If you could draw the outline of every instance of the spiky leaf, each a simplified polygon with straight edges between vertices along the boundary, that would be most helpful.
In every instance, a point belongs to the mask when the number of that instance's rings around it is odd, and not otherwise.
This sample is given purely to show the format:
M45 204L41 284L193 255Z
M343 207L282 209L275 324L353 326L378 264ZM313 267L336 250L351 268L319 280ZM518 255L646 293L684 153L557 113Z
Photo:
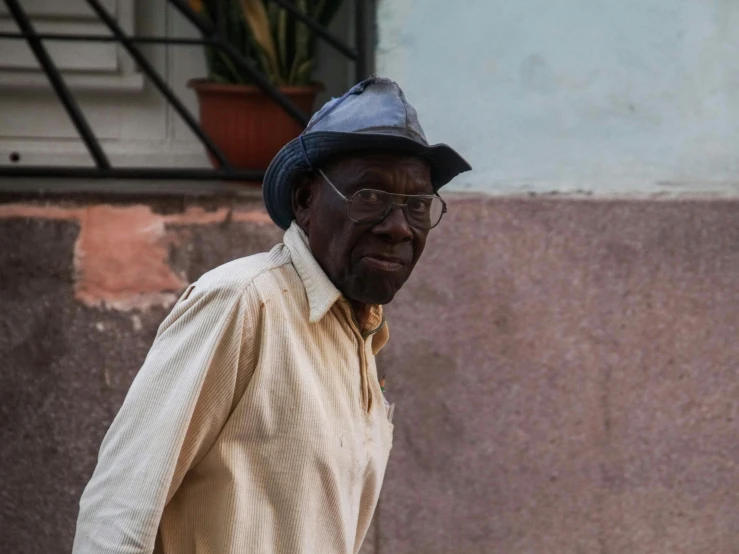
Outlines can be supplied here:
M307 60L297 68L294 79L292 84L297 85L306 85L310 83L314 66L315 65L314 60Z
M264 5L262 0L241 0L241 4L246 22L256 43L260 47L261 55L264 58L263 63L268 67L269 77L278 84L282 84L280 77L278 57L271 32L269 19Z
M288 36L287 38L289 17L285 9L281 9L278 16L277 37L277 42L280 55L280 69L283 76L287 73L289 65L288 64L289 55L288 50Z
M302 65L312 57L312 45L313 33L306 25L301 22L295 21L295 55L292 61L292 65L288 80L288 84L296 84L297 74ZM306 14L308 9L307 0L296 0L296 7Z
M308 27L270 0L190 0L191 4L204 17L214 24L223 38L245 57L252 60L261 71L276 85L309 83L315 64L315 50L316 36ZM246 83L252 82L250 77L237 70L230 58L221 51L206 45L205 50L209 79L220 82ZM342 5L342 0L290 0L296 7L325 26L329 25Z

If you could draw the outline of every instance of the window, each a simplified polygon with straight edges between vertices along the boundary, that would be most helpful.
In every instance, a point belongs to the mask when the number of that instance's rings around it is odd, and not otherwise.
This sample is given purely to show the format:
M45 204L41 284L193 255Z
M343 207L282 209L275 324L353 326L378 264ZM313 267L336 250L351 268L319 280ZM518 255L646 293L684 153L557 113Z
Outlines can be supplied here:
M140 90L143 86L143 76L137 72L130 58L123 53L120 46L112 42L108 43L44 41L52 58L63 73L68 84L73 89L122 90ZM23 5L38 33L110 35L108 29L95 16L83 0L24 0ZM47 79L40 70L34 56L25 41L7 39L0 41L0 87L23 89L43 88L47 86ZM134 8L132 0L102 0L104 7L115 16L123 28L130 33L134 30ZM18 32L18 28L4 5L0 5L0 31Z

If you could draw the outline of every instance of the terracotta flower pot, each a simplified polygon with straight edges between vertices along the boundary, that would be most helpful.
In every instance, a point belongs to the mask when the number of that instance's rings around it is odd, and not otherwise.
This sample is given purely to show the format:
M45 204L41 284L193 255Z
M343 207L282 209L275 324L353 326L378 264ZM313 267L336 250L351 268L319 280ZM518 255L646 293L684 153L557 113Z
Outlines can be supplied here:
M256 86L213 83L202 79L188 81L188 86L197 92L200 109L200 123L203 129L224 153L233 166L245 169L265 170L272 159L285 144L300 134L303 128L279 106ZM317 84L305 86L280 87L280 91L305 113L310 115L317 94L323 87ZM219 166L213 157L209 156L214 167Z

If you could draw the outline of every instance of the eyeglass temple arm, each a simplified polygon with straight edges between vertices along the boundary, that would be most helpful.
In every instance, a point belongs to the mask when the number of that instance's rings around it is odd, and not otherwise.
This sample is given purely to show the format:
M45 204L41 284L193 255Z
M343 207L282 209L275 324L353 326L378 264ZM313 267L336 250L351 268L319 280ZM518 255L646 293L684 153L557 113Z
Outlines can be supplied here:
M325 174L322 169L318 169L319 173L322 177L331 187L339 196L345 200L345 202L350 202L350 201L344 194L339 191L331 181Z

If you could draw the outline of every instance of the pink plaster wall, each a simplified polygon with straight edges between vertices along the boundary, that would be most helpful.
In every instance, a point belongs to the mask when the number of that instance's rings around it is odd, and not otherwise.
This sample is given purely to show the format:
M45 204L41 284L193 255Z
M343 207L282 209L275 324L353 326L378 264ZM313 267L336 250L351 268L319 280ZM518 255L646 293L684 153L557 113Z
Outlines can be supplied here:
M445 553L730 554L739 546L739 365L739 200L623 201L550 199L499 199L463 196L450 199L450 213L430 237L427 251L415 274L388 310L392 339L378 361L391 400L396 402L395 441L378 517L363 554ZM94 465L98 445L148 349L159 322L184 284L217 264L269 248L281 236L255 201L234 206L188 204L187 209L147 204L0 204L0 417L0 486L7 498L0 512L0 528L9 547L32 554L69 551L79 495Z
M427 255L411 281L388 310L393 337L378 363L387 370L387 392L396 403L395 441L378 522L379 553L486 553L729 554L739 550L739 201L615 201L471 198L454 201L443 228L431 237Z

